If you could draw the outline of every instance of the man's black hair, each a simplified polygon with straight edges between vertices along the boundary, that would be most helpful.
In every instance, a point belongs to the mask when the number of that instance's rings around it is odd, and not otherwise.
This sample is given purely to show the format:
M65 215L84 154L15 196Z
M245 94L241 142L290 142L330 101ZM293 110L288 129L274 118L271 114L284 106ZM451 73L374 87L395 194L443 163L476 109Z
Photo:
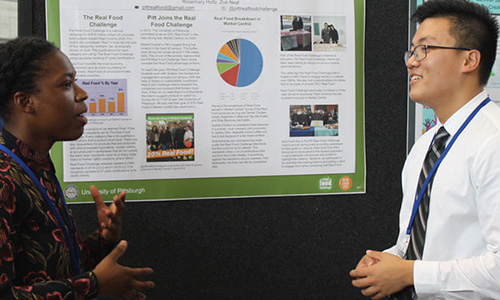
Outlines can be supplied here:
M493 17L485 6L465 0L430 0L418 7L411 19L421 24L425 19L443 17L448 18L451 22L449 34L454 37L457 41L456 47L460 47L479 50L481 57L479 68L479 80L481 85L486 85L490 76L491 70L496 58L498 34L499 30L497 20Z

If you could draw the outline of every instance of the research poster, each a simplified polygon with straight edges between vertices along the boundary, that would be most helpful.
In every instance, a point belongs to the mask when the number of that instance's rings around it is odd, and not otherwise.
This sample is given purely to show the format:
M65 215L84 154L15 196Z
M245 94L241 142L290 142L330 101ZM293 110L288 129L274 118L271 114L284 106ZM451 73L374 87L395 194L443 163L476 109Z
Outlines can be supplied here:
M437 124L438 120L433 110L429 107L418 104L416 104L415 115L416 124L415 125L415 141L427 131ZM492 69L491 75L487 85L486 89L492 101L499 105L500 105L500 53L498 53L500 49L500 44L497 48L497 56L496 61ZM470 1L485 5L498 20L500 23L500 0L472 0ZM424 2L423 0L412 0L416 2L416 8ZM410 38L410 44L413 37L414 32L411 32Z
M88 94L85 132L80 139L57 144L52 150L53 159L68 202L91 202L89 186L95 184L104 196L127 190L127 199L137 201L269 196L358 193L365 193L364 90L364 1L330 0L275 0L167 0L161 1L99 0L47 0L47 38L56 43L71 60L77 72L77 82Z

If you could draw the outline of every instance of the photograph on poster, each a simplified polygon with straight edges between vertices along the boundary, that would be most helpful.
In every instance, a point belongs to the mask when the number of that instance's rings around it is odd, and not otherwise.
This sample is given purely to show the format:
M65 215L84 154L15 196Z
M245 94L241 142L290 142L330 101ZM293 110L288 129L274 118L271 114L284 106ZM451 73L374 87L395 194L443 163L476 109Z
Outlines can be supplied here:
M148 114L146 117L146 141L147 149L146 154L147 162L180 161L194 161L194 114Z
M280 15L281 23L281 51L311 51L311 16L295 15Z
M289 113L290 117L290 137L302 136L300 137L311 136L317 137L320 136L338 136L339 126L338 127L339 112L338 105L329 104L331 105L290 105L290 109Z
M315 51L346 51L346 34L345 30L346 26L346 20L345 16L313 16L314 24L313 49Z

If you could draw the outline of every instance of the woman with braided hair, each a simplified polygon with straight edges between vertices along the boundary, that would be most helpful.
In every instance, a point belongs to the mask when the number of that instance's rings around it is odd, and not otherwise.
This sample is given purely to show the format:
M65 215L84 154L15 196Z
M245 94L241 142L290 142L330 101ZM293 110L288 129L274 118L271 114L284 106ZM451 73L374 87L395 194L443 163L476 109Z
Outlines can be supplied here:
M115 196L109 206L105 205L96 187L90 189L96 205L100 227L97 232L84 240L79 235L72 216L65 203L48 151L55 142L79 139L87 122L85 115L87 93L76 84L75 71L69 59L51 43L39 38L19 38L0 45L0 114L5 125L0 133L0 299L93 299L101 295L119 299L145 299L144 291L154 286L153 282L140 279L152 273L151 268L130 268L119 265L116 261L126 252L127 242L120 240L125 193Z

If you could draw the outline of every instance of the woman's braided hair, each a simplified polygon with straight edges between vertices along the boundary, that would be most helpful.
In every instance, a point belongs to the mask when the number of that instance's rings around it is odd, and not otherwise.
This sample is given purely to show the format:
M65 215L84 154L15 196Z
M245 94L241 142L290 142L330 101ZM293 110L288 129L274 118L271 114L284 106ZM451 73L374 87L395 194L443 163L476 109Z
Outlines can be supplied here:
M34 37L23 37L14 39L4 44L0 44L0 115L4 120L8 120L10 113L10 106L9 104L12 99L14 94L19 91L33 93L37 91L36 81L43 75L43 71L41 67L41 63L49 54L58 49L53 44L43 39Z

